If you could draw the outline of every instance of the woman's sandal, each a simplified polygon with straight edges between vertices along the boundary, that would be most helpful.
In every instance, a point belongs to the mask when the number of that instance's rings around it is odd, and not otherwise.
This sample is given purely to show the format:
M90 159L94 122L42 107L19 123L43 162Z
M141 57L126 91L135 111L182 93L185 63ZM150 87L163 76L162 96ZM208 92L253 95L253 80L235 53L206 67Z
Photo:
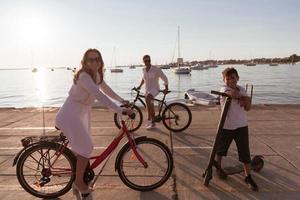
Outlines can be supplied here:
M75 184L74 181L72 185L72 190L73 194L76 198L77 200L81 200L80 190L78 188Z
M72 185L72 187L73 193L77 200L93 200L92 191L90 189L84 190L80 190L74 182Z

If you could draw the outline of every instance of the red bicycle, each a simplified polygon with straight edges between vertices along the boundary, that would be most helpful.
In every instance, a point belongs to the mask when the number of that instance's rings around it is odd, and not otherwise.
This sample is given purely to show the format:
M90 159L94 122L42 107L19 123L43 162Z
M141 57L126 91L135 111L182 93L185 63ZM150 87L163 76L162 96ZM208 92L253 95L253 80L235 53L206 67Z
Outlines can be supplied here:
M24 148L17 154L14 160L13 166L16 166L16 172L19 183L26 191L35 196L41 198L56 198L63 195L69 191L75 178L76 158L72 151L68 147L68 141L62 132L59 136L25 137L21 141ZM102 163L105 159L109 157L119 144L122 138L126 137L128 141L120 150L117 155L115 163L115 169L123 183L134 190L143 191L149 191L158 188L166 182L172 173L173 167L173 159L169 148L163 143L155 139L144 136L134 138L134 135L128 131L127 126L130 120L129 117L126 121L122 120L122 128L118 135L113 140L109 146L99 155L89 158L94 161L87 167L84 177L84 181L88 184L93 185L96 181L94 169ZM97 178L101 172L99 171Z

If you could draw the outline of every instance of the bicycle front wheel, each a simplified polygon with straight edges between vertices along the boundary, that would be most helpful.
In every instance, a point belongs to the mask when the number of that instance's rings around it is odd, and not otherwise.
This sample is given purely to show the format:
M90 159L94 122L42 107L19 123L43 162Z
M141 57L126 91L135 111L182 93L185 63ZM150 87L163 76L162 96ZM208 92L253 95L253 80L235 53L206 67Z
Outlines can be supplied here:
M76 159L73 153L67 148L64 148L61 152L60 149L61 145L57 143L44 142L33 146L29 148L22 154L17 163L16 172L18 180L22 187L28 192L36 197L48 199L49 198L56 198L63 195L70 190L73 182L75 178Z
M139 138L134 141L139 154L147 164L147 167L143 166L143 164L138 160L133 151L129 145L125 145L120 151L117 157L116 162L116 166L120 177L123 183L129 187L135 190L142 191L149 191L157 188L164 184L167 181L171 174L173 169L173 160L172 155L169 149L166 145L159 141L155 139L149 138Z
M135 114L135 118L129 120L129 124L127 126L129 132L133 132L139 129L142 124L143 119L143 115L141 110L140 109L140 108L135 105L134 104L131 108L131 109ZM121 122L122 118L119 114L115 113L114 116L114 120L115 124L119 130L120 128L121 130Z
M178 132L183 131L188 128L191 123L192 119L192 115L190 109L185 105L181 103L171 103L165 108L162 114L162 120L165 127L169 130L174 132Z

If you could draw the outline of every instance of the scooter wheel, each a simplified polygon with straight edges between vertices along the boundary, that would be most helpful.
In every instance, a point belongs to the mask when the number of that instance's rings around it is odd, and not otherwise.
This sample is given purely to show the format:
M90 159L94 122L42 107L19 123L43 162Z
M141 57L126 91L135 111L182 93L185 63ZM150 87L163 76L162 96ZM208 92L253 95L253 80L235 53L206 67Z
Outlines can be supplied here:
M263 156L257 155L253 157L251 161L251 166L253 171L258 172L263 168L264 164Z

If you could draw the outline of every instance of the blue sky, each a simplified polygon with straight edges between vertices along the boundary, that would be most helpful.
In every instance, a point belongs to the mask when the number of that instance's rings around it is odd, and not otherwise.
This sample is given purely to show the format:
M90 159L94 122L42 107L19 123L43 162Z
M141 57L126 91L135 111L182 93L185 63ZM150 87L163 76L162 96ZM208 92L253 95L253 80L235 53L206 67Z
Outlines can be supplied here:
M178 24L181 28L181 54L184 60L223 59L233 58L238 59L248 59L256 57L281 57L296 53L300 54L300 28L299 24L300 18L300 1L294 0L188 0L156 0L146 1L142 0L80 1L69 1L65 0L49 1L4 1L0 1L0 67L47 66L78 66L83 53L86 49L91 47L98 48L102 53L107 67L111 64L113 48L116 47L117 64L126 64L141 63L141 57L146 53L151 55L154 63L166 63L172 60L175 44Z

